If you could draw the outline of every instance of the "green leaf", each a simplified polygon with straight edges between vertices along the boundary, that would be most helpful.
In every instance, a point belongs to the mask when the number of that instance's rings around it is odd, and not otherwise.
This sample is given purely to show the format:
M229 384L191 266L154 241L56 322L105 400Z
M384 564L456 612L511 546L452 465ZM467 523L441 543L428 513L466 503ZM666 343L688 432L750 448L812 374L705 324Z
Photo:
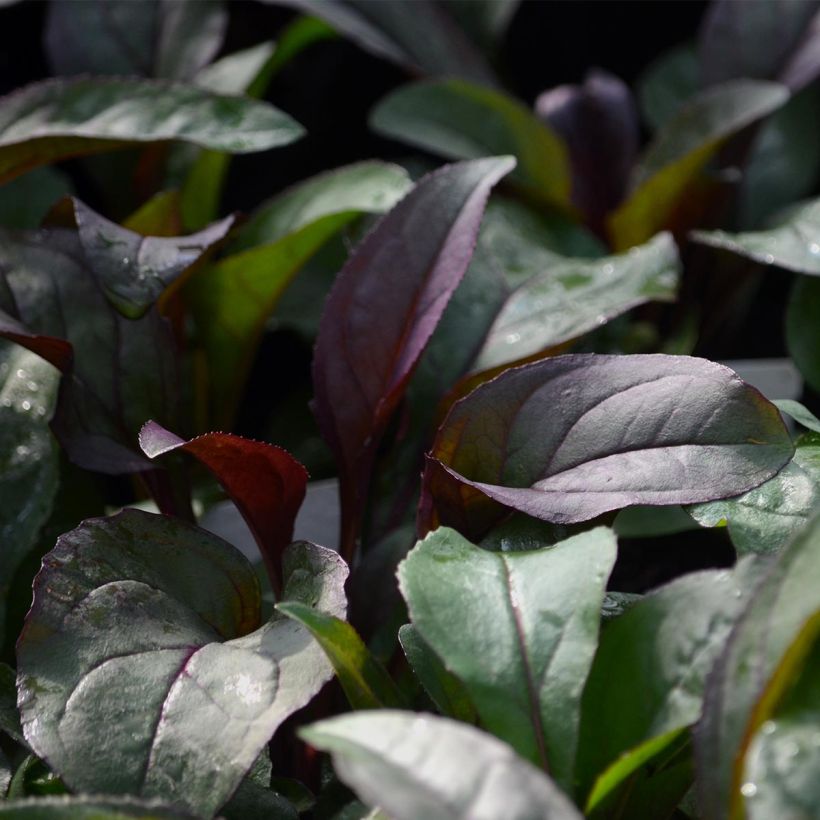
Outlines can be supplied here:
M23 728L28 741L73 790L161 798L210 817L227 801L281 722L311 700L332 673L323 653L304 628L277 614L261 625L259 581L250 563L222 540L177 519L127 509L112 518L90 520L60 538L36 579L34 601L18 646L18 683ZM343 588L347 568L334 552L300 542L285 552L285 600L299 601L335 615L345 615Z
M17 704L16 671L6 664L0 662L0 731L4 732L16 742L25 747L27 746L20 723L20 719Z
M290 143L302 136L304 130L292 118L268 104L240 97L214 94L195 87L164 82L132 79L79 78L70 80L49 80L27 86L0 100L0 183L32 168L70 157L104 152L137 144L177 139L205 148L235 153L246 153L265 150Z
M773 478L754 489L738 497L690 507L689 512L700 525L710 527L728 524L730 537L739 553L778 553L798 531L804 527L820 505L820 435L810 433L797 440L794 458Z
M140 820L195 820L194 816L174 808L170 808L158 801L129 798L111 798L91 796L59 796L0 802L0 817L7 817L16 820L125 820L125 818L136 818Z
M568 206L570 199L570 172L567 152L561 140L529 110L515 99L503 93L459 80L421 81L401 88L379 103L370 116L371 126L380 133L450 159L474 159L492 155L510 154L516 156L519 163L509 178L539 200Z
M414 673L435 705L444 716L468 723L476 723L475 709L463 684L451 673L446 668L440 659L423 639L416 628L410 624L404 624L399 631L399 639L401 646Z
M198 275L187 291L197 325L198 335L208 357L211 394L218 401L214 419L220 425L229 426L265 323L284 290L305 262L331 237L363 213L380 213L391 208L407 191L411 184L406 173L398 166L372 161L354 164L322 174L292 188L260 207L237 237L230 254Z
M695 723L700 715L706 679L748 597L749 585L756 578L754 564L747 561L735 571L706 571L689 574L642 598L605 627L583 694L576 775L580 794L586 798L588 812L615 791L642 763L676 743L679 731Z
M465 684L485 728L513 746L523 756L548 770L559 785L571 786L582 690L597 645L600 614L606 582L615 560L616 544L613 533L603 527L575 536L547 549L532 552L492 553L471 544L451 529L439 528L418 544L399 567L399 582L415 628L452 673Z
M701 799L705 816L711 820L721 818L736 820L744 816L743 804L752 789L741 790L745 784L743 769L751 741L775 710L790 686L795 681L820 632L820 516L816 515L785 548L757 588L708 680L703 713L696 737L696 748Z
M353 709L399 708L405 704L405 700L381 663L372 655L355 630L349 623L298 602L285 602L277 605L277 610L307 628L325 652L333 666L350 704Z
M801 276L795 283L790 296L786 314L786 335L787 347L792 358L806 381L815 390L820 391L820 320L820 280Z
M803 405L798 402L791 400L773 400L773 404L783 413L785 413L791 417L804 427L811 431L820 433L820 420Z
M615 249L623 250L645 241L660 230L671 228L675 214L688 190L698 179L707 163L729 138L747 126L778 109L790 98L787 88L775 83L747 80L736 80L704 91L681 107L658 133L634 172L631 196L610 217L609 227Z
M697 93L699 87L697 58L694 49L691 45L684 45L669 50L651 63L638 79L637 93L642 116L654 132L658 131L674 116L682 105Z
M71 181L64 173L52 168L37 168L30 172L22 175L0 187L0 225L7 228L37 228L53 205L62 197L72 193Z
M592 260L562 259L556 261L510 294L495 320L474 365L476 370L484 370L525 358L590 331L632 308L647 301L674 301L681 268L676 246L670 234L664 232L646 244L621 255Z
M516 755L508 745L477 729L445 718L406 712L380 711L348 715L316 723L302 730L301 735L312 746L331 753L337 773L367 804L380 807L396 820L455 820L466 817L503 817L507 820L581 820L581 815L568 799L543 772Z
M6 601L15 573L23 560L36 543L40 532L51 513L59 479L57 447L48 426L55 405L59 383L59 371L35 354L8 342L0 342L0 500L0 619L0 641L5 640Z
M820 200L813 200L790 211L787 220L771 230L747 232L733 234L722 231L693 231L690 235L691 241L721 249L766 265L773 265L802 274L820 276Z

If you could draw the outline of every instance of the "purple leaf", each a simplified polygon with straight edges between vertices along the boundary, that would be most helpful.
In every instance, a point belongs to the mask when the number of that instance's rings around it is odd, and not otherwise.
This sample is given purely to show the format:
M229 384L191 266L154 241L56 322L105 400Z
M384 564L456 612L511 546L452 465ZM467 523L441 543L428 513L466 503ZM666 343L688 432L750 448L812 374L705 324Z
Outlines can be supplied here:
M487 527L500 512L499 504L554 523L575 523L633 504L666 505L733 496L755 487L778 472L792 458L793 445L776 408L729 369L702 359L660 355L613 356L587 354L556 357L507 371L456 403L439 431L426 472L420 522L422 529L451 522L474 536Z
M572 201L586 214L593 226L602 228L605 215L619 204L625 194L630 173L637 155L639 140L638 112L629 88L616 76L598 69L591 69L582 85L563 85L541 94L535 104L537 115L562 137L568 148L573 171Z
M447 166L422 179L413 191L380 221L376 228L363 240L340 273L329 296L320 326L313 367L315 397L314 410L320 429L336 455L340 476L343 513L343 549L349 557L353 550L376 449L387 424L446 305L470 262L489 189L515 166L514 159L503 157L470 161Z

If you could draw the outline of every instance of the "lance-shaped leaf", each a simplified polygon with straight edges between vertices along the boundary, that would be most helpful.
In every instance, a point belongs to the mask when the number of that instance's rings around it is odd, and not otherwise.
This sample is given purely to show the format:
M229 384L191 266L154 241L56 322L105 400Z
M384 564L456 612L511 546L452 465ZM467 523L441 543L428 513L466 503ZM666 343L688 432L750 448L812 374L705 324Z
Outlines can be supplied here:
M507 371L454 405L440 429L428 463L423 525L431 526L430 501L443 524L458 519L460 527L474 519L481 532L494 518L488 499L548 521L567 524L590 519L604 512L635 504L665 505L713 500L747 491L776 474L792 458L793 444L776 408L729 369L698 358L658 355L617 356L582 354L555 357Z
M734 571L710 571L693 573L675 581L634 603L628 611L615 619L604 629L583 695L576 777L588 811L610 798L645 759L648 748L655 757L661 749L669 749L678 741L678 731L697 722L701 711L706 678L727 639L732 626L746 604L758 569L748 559ZM637 765L628 765L632 758Z
M733 543L739 553L778 553L794 535L805 526L820 505L820 435L811 432L797 440L794 457L776 476L754 489L740 496L695 506L689 509L690 514L703 526L714 527L726 522Z
M303 129L292 118L268 104L242 97L215 94L196 87L158 81L118 78L80 78L69 80L50 80L30 85L0 99L0 183L31 168L75 156L87 155L150 142L178 140L206 148L234 153L261 151L293 142L303 134Z
M55 404L59 379L59 371L38 356L16 345L3 341L0 345L0 499L0 602L0 641L5 638L6 599L15 573L21 562L35 543L41 529L50 515L59 480L57 448L48 426Z
M705 165L730 137L756 121L780 108L790 98L787 89L779 84L753 80L736 80L706 90L682 106L657 135L634 172L631 196L610 216L609 228L615 249L625 249L644 241L662 229L674 227L675 215L684 205L682 199L688 190L699 178Z
M357 709L399 708L405 705L405 699L381 663L375 658L352 626L343 620L298 602L286 602L277 605L277 610L306 627L322 647L333 667L352 708Z
M196 820L195 816L157 800L142 800L134 798L109 798L93 796L66 796L29 798L4 802L0 803L0 818L7 817L16 820L125 820L130 817L136 820Z
M37 232L5 232L0 235L0 335L24 345L64 371L53 428L73 461L86 468L109 473L145 470L151 464L135 450L136 434L148 417L174 428L179 388L175 343L169 326L154 306L138 319L128 319L116 309L115 303L137 313L165 282L184 274L214 240L223 235L229 223L222 223L194 238L188 247L185 238L152 241L147 257L140 255L141 236L109 225L77 202L71 217L84 227L77 231L59 227ZM124 256L124 250L136 249L136 259ZM133 273L133 281L119 272Z
M282 721L312 698L333 672L322 651L304 628L276 613L265 625L260 620L260 588L252 566L237 551L211 534L173 518L128 510L110 518L92 519L59 539L35 581L34 601L18 644L19 701L24 732L33 749L75 791L159 798L210 817L226 802ZM285 554L285 597L342 617L346 610L343 588L347 568L334 552L309 544L293 544Z
M316 416L321 431L337 457L347 520L344 550L351 551L378 442L433 331L469 263L490 188L514 166L512 158L489 158L445 167L422 179L411 193L386 215L359 245L335 281L322 318L313 365Z
M382 213L395 205L411 186L408 174L398 166L374 161L358 163L319 175L294 187L261 206L239 233L227 256L205 270L192 282L187 292L194 314L200 338L208 357L211 392L216 399L215 420L225 426L229 425L267 319L287 286L308 259L331 237L364 213Z
M770 230L737 233L733 234L722 231L694 231L689 235L693 241L724 250L766 265L774 265L798 273L820 277L820 200L813 200L790 211L787 219L781 224Z
M797 680L808 655L816 643L820 628L820 517L816 516L779 555L776 562L755 590L751 600L708 680L703 715L696 734L699 791L704 815L709 820L746 817L743 809L744 799L755 796L756 788L745 786L744 763L752 740L775 710L792 683Z
M384 710L343 716L316 723L302 730L301 735L309 744L332 754L334 766L341 779L355 791L365 803L383 808L394 820L453 820L464 817L503 817L507 820L581 820L581 815L571 802L544 773L515 754L511 748L485 732L451 720L431 715Z
M452 672L465 684L485 728L512 745L523 756L550 772L560 786L571 787L583 688L597 644L600 613L606 583L616 557L616 541L611 531L601 527L568 539L548 549L530 552L493 553L472 545L454 531L442 527L418 544L399 568L400 587L407 602L413 626Z
M473 366L473 370L485 370L524 358L577 337L644 302L674 300L681 266L676 246L670 234L664 232L646 244L620 255L591 260L557 258L542 272L511 292L487 334L483 347Z
M518 159L518 165L509 178L537 198L568 205L570 192L570 166L566 150L560 139L521 103L501 92L457 80L422 81L402 87L380 102L370 116L371 126L380 133L450 159L472 159L495 154L512 154Z
M535 104L536 113L563 139L567 147L572 167L572 202L597 226L602 226L604 216L622 200L638 150L639 140L639 126L637 109L628 86L615 76L599 69L589 71L582 86L563 85L545 92L538 97Z
M781 412L786 414L808 430L812 431L816 433L820 433L820 420L803 405L797 401L784 399L785 400L774 400L773 403Z
M285 451L275 446L226 433L208 433L186 441L152 421L148 421L142 428L139 435L140 448L151 459L179 449L193 455L215 476L242 514L258 545L274 589L278 594L282 586L282 554L292 538L295 519L306 492L308 475L304 467Z
M366 51L396 63L415 74L455 76L490 85L495 82L494 75L481 54L441 6L429 0L398 0L388 3L374 3L367 0L265 0L276 4L286 5L324 20L340 33L349 38Z
M87 0L79 4L64 0L49 4L45 32L45 45L52 68L58 74L84 74L139 75L181 80L189 79L219 52L227 28L228 16L224 3L212 0L162 0L152 3L136 3L129 0Z
M815 278L801 277L795 283L789 298L786 315L786 335L788 351L807 383L816 390L820 390L820 323L817 318L820 314L820 280Z

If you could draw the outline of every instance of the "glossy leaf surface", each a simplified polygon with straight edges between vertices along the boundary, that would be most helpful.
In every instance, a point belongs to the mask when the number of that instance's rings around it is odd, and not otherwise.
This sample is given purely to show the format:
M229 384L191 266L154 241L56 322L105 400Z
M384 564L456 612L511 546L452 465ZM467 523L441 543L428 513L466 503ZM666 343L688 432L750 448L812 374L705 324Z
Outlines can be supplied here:
M557 524L584 521L607 511L635 504L665 505L710 500L744 492L776 474L792 458L793 446L776 408L729 369L701 359L659 355L616 356L581 354L556 357L510 370L483 385L453 407L438 434L428 462L423 523L430 527L432 505L443 524L456 519L469 530L485 528L499 514L488 499Z
M754 489L738 497L707 503L689 509L690 514L703 526L717 526L725 522L728 526L731 539L739 553L777 553L804 526L820 506L820 435L810 433L797 440L794 457L776 476Z
M791 211L786 221L773 229L733 234L722 231L694 231L690 236L693 241L724 250L766 265L774 265L798 273L820 277L820 201L814 200Z
M474 365L474 369L483 370L524 358L593 330L620 314L646 301L674 301L681 266L675 244L670 234L661 234L648 243L621 255L592 260L556 258L545 270L527 281L510 294L494 322Z
M194 820L194 815L168 806L160 801L142 800L131 798L111 798L88 796L62 796L53 797L28 798L0 803L0 817L14 818L14 820L124 820L132 818L136 820Z
M270 105L245 98L214 94L195 87L148 80L79 78L70 80L50 80L30 85L0 99L0 182L32 168L70 157L103 152L139 143L178 140L206 148L234 153L245 153L265 150L292 142L302 136L303 130L292 118Z
M560 139L525 107L513 98L497 91L456 80L441 80L420 82L400 88L378 104L371 115L371 126L380 133L450 159L473 159L489 155L510 154L517 158L519 164L509 179L522 186L535 197L563 204L568 204L570 192L570 167L566 150Z
M160 798L211 816L225 803L281 722L313 697L332 672L307 630L278 615L261 624L259 585L251 565L224 541L179 520L128 509L112 518L90 520L60 538L35 583L35 600L18 645L19 702L25 736L35 750L74 789L92 793L127 794ZM346 607L343 590L346 568L335 553L307 543L294 544L285 555L285 599L297 600L343 617ZM100 736L100 724L112 729Z
M305 495L308 475L304 467L281 448L226 433L208 433L186 441L154 422L148 421L139 433L140 446L147 456L153 459L176 450L183 450L196 458L215 476L240 511L256 540L275 590L280 591L282 582L282 556L293 535L294 522Z
M413 626L452 672L465 684L485 728L511 745L523 756L550 772L559 784L570 788L578 732L581 694L597 643L600 612L606 582L615 560L616 544L612 531L601 528L576 536L547 549L532 552L492 553L471 544L451 529L440 528L418 544L399 568L400 587L407 602Z
M378 442L434 329L468 266L490 188L514 166L511 158L492 158L447 166L422 179L408 196L387 214L357 248L334 283L321 322L313 364L315 400L314 411L322 433L336 456L348 516L348 542L355 537L355 517L360 513Z
M208 356L212 393L219 397L215 414L217 423L228 425L266 321L285 289L307 260L331 237L364 213L381 213L392 208L411 187L407 174L397 166L374 161L358 163L320 175L294 187L261 206L239 233L228 255L202 272L188 290L201 340Z
M736 80L704 91L681 107L656 135L633 174L631 196L610 216L609 227L615 248L622 250L644 241L660 230L671 227L677 209L681 207L681 199L693 183L697 181L706 163L731 136L785 104L789 97L788 91L778 84L751 80Z
M620 777L610 777L605 789L597 788L593 803L601 802L633 773L624 763L632 755L645 756L643 746L650 741L665 748L677 742L677 731L698 722L707 677L749 595L749 588L756 577L753 565L749 561L734 571L706 571L689 574L636 601L629 610L608 624L602 635L583 695L576 779L580 782L580 795L589 795L593 782L617 761L622 769ZM659 748L652 748L653 757Z
M708 681L703 716L696 736L700 793L704 814L709 819L742 817L744 798L749 796L750 789L741 790L744 784L743 767L750 741L770 716L788 685L796 680L808 652L816 640L820 623L820 517L816 516L786 547L758 587Z
M306 627L322 647L334 668L350 704L353 709L399 708L404 705L404 699L385 669L373 655L350 624L338 618L318 611L309 606L295 602L287 602L277 605L277 610Z
M445 718L386 710L344 716L316 723L302 730L302 735L312 746L331 753L337 773L367 804L380 806L396 820L454 820L461 817L504 817L508 820L580 820L581 815L568 799L542 771L516 755L508 745L481 731Z

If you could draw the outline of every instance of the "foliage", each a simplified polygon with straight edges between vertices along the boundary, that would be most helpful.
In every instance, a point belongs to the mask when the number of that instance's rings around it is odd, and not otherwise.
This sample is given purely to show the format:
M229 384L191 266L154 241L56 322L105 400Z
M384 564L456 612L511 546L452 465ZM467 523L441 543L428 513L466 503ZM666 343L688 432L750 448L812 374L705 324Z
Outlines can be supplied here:
M796 201L814 191L820 148L804 136L817 114L817 5L760 0L754 6L718 0L708 10L696 45L677 48L649 67L636 88L602 69L540 94L532 109L503 85L503 31L517 11L515 1L281 0L301 13L271 42L224 54L233 7L220 1L51 0L43 39L54 74L0 100L0 816L104 818L581 818L709 820L817 816L820 648L820 200ZM410 76L375 105L368 120L386 156L352 162L267 193L247 214L224 213L233 155L263 153L271 164L307 131L273 103L280 71L292 79L338 34ZM784 344L806 383L803 401L772 401L717 359L727 329L743 326L750 288L771 281L785 293ZM317 517L308 470L338 486L338 542L319 545L301 539L305 516ZM287 388L284 361L267 347L283 325L311 349L312 396ZM249 531L249 543L232 544L202 526L218 508ZM665 551L682 530L708 554L694 573ZM668 572L647 582L633 558L640 539ZM277 402L258 389L261 371ZM639 115L651 134L641 149Z

